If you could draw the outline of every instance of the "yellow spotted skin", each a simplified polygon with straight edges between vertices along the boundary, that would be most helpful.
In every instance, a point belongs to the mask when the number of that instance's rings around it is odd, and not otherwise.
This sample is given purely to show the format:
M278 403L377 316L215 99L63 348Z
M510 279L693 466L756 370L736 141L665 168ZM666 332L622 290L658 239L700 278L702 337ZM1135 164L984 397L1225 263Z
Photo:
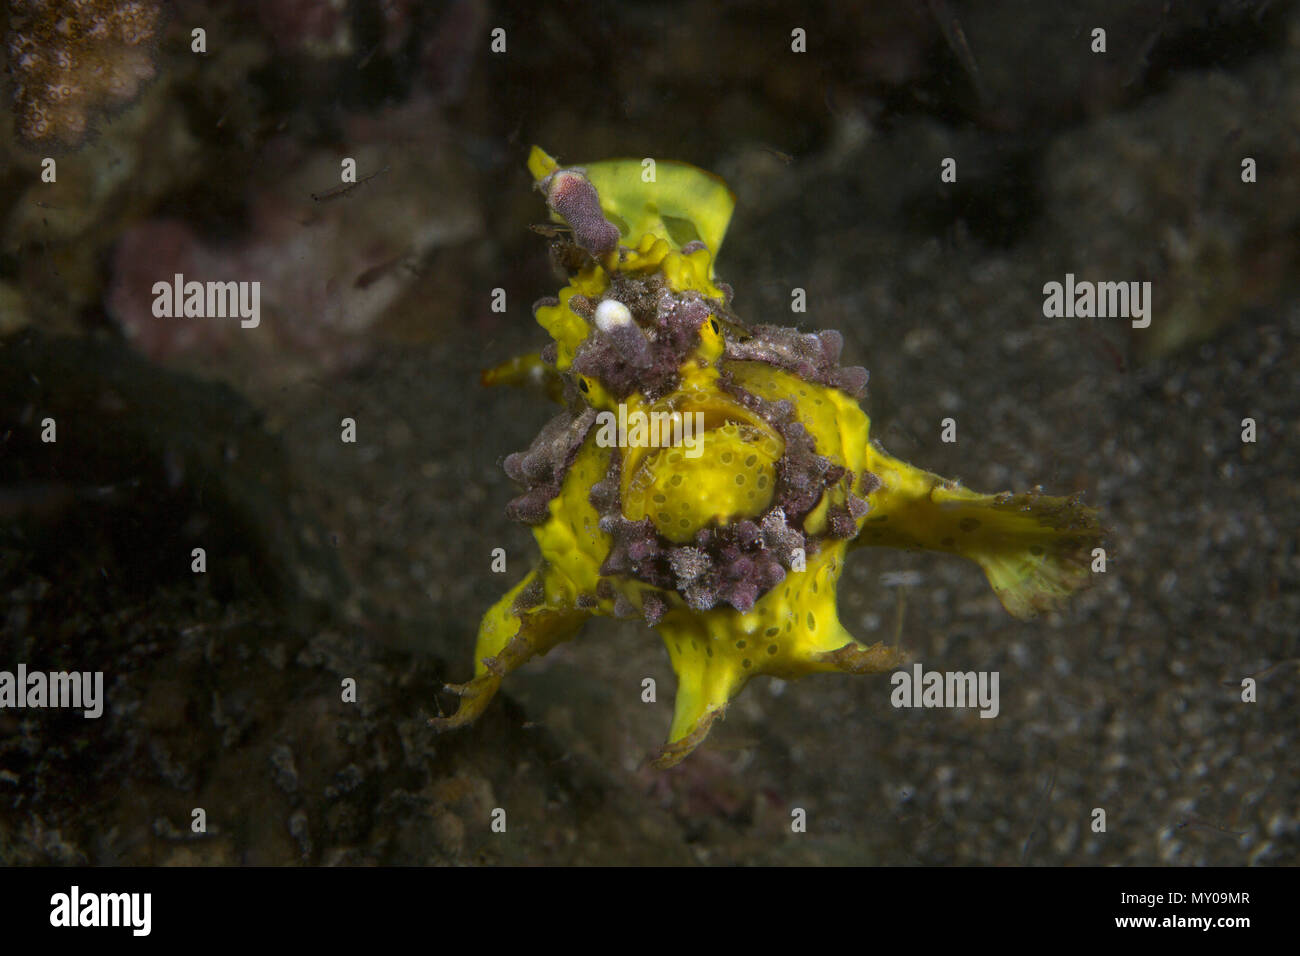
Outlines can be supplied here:
M875 673L890 670L906 660L897 649L880 643L869 646L860 645L838 620L835 596L846 547L841 541L808 560L806 570L791 576L761 598L749 612L715 611L702 614L684 608L671 610L658 625L679 681L669 742L655 760L659 767L673 766L695 748L750 678L758 674L791 679L819 672Z
M721 519L722 523L761 515L771 504L777 483L776 466L783 452L783 441L767 424L758 419L751 421L729 421L707 432L694 458L688 446L651 449L631 449L625 454L621 488L624 515L633 522L648 516L659 533L672 542L686 543L711 522Z
M869 439L869 418L850 394L767 359L728 355L728 348L747 334L726 309L727 295L714 282L713 265L735 202L719 179L685 164L660 161L654 184L642 180L642 160L619 160L574 167L596 190L602 215L619 230L619 247L577 267L556 303L538 307L535 318L555 342L552 357L515 359L483 374L485 383L539 384L557 400L567 385L572 406L612 414L678 425L671 441L638 442L633 428L617 443L612 425L592 426L573 453L558 489L533 524L541 562L485 615L478 631L473 680L450 688L462 697L457 713L431 722L441 730L462 726L479 716L509 672L576 634L591 616L645 612L664 640L678 683L668 742L653 759L657 767L672 767L699 745L749 679L759 674L790 679L817 672L876 673L891 670L905 660L897 647L861 644L839 623L836 588L849 550L866 545L946 551L978 562L1008 612L1024 618L1051 607L1090 581L1089 560L1103 533L1096 514L1076 500L1039 494L980 494L891 457ZM616 537L605 530L593 493L617 459L617 516L626 523L650 525L664 554L686 554L710 536L770 520L790 450L780 428L737 394L765 403L787 403L822 459L843 471L795 521L808 549L797 549L782 578L744 601L711 602L608 566L618 549ZM670 393L651 395L641 386L618 398L598 376L572 368L594 329L587 306L645 279L652 280L685 302L709 302L675 373ZM540 188L561 166L535 146L528 165ZM700 434L683 430L687 419L704 427Z

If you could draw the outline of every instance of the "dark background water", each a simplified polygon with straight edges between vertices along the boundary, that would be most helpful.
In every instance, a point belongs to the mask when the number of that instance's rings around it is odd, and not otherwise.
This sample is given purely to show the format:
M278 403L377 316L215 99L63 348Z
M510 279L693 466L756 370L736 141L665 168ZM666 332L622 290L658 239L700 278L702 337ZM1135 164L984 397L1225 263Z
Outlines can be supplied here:
M88 43L65 71L87 123L30 143L21 107L0 117L0 668L103 670L109 699L98 721L58 711L0 710L0 861L24 863L420 862L1271 864L1296 862L1297 587L1300 153L1300 12L1293 3L564 3L252 1L168 4L153 37L128 49ZM1023 624L1005 615L974 564L895 551L858 551L840 589L842 621L862 640L897 640L926 667L1001 673L1001 715L892 709L884 676L752 682L698 753L669 773L643 766L667 731L673 677L658 637L641 625L607 621L514 675L477 727L437 738L424 720L450 704L440 685L468 677L477 619L536 556L528 529L503 517L514 489L500 467L549 417L537 395L479 387L479 370L544 343L528 306L559 286L532 225L545 217L522 162L534 141L569 163L627 155L687 160L724 176L738 196L718 268L745 319L842 330L846 361L869 367L872 433L894 454L978 488L1084 492L1111 528L1108 571L1061 614ZM261 281L262 324L153 318L151 285L179 271L188 278ZM1153 283L1153 323L1043 317L1043 286L1064 276ZM12 40L34 27L7 8L9 89L46 79ZM130 68L139 92L95 94L95 83ZM347 156L365 183L333 196ZM645 676L659 682L661 704L641 703ZM790 315L793 288L807 291L808 314ZM807 810L808 833L791 833L791 809ZM206 548L208 572L191 573L192 548ZM957 159L957 183L939 181L944 157ZM494 547L507 549L507 573L490 572ZM340 442L341 419L356 420L357 443ZM958 421L958 442L939 441L945 417ZM489 831L494 808L508 811L507 833ZM193 808L207 811L208 833L191 833ZM339 701L344 679L357 680L358 703ZM1257 702L1241 702L1244 677L1257 680ZM40 182L46 155L56 160L57 182ZM57 421L57 443L40 441L45 418ZM122 3L89 4L111 19Z

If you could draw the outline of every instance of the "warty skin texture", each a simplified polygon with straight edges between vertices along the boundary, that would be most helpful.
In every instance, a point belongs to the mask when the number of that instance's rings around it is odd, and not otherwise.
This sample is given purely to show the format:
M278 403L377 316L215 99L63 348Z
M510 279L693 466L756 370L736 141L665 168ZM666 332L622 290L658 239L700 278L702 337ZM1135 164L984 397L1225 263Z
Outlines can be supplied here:
M554 341L540 353L505 363L484 374L486 383L542 384L564 407L525 452L507 457L506 470L527 489L507 509L511 516L532 525L542 560L485 615L478 631L473 680L449 688L461 697L456 713L431 721L440 730L464 726L481 714L509 672L574 636L592 616L641 617L661 634L678 680L672 725L653 765L670 768L699 746L732 699L759 673L790 680L816 672L880 673L905 662L897 647L861 644L839 623L835 589L850 550L866 545L944 551L977 561L1008 612L1025 619L1055 605L1090 580L1089 561L1103 533L1096 514L1077 500L1038 493L983 495L894 458L869 440L869 421L858 402L868 381L865 369L839 366L840 334L748 325L731 310L731 290L714 278L713 268L735 201L721 180L686 164L657 162L654 181L645 183L639 159L563 168L535 146L528 165L558 224L571 230L553 252L571 278L557 298L539 301L534 315ZM638 412L664 423L688 417L703 424L696 455L684 443L647 448L630 427L613 442L612 420L635 420Z

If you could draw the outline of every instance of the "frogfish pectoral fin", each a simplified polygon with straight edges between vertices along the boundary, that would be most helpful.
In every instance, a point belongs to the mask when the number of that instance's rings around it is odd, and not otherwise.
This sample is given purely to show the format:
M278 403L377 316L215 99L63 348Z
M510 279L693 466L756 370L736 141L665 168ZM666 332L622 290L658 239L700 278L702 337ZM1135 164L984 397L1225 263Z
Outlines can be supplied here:
M721 652L721 645L715 649L713 631L724 625L724 611L707 612L713 617L708 620L697 619L682 611L672 611L660 622L657 629L663 638L678 682L673 718L667 742L650 762L654 768L665 769L674 766L691 753L707 736L714 722L724 715L728 703L743 687L748 678L730 655ZM721 637L730 643L729 631Z
M699 745L751 677L758 675L792 679L815 673L878 673L892 670L906 661L899 649L879 643L870 646L859 643L839 620L835 602L836 584L843 565L846 541L826 545L808 559L805 571L792 572L744 613L728 606L702 612L673 609L657 624L678 680L673 719L667 743L651 763L660 770L677 764Z
M1105 533L1094 510L1083 505L1077 496L1053 497L1036 492L990 495L978 493L894 458L873 443L867 449L867 467L883 484L869 498L871 509L854 544L943 551L967 557L980 565L1005 609L1017 618L1029 618L1059 605L1064 598L1091 582L1092 549L1099 545Z
M453 715L430 719L430 726L439 731L459 728L476 720L484 711L497 691L503 678L533 657L543 655L561 642L574 638L593 610L576 607L572 601L572 588L548 566L543 563L503 596L485 615L480 626L475 651L475 676L465 684L447 685L447 689L460 697L458 709Z

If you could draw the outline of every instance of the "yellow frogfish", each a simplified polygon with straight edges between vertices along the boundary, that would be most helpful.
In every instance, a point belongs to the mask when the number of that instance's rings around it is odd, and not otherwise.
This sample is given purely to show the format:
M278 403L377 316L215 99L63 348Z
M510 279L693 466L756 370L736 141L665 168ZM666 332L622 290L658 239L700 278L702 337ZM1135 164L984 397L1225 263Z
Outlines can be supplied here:
M1096 515L1075 497L975 492L892 457L868 438L869 419L858 404L868 382L865 368L840 366L841 334L745 323L732 309L732 289L716 279L713 268L736 200L721 179L685 163L621 159L565 168L535 146L527 164L554 220L552 257L570 279L559 295L534 305L535 318L553 341L540 352L484 372L485 383L541 383L564 409L546 424L527 451L506 457L505 469L525 490L507 506L509 516L532 526L540 552L539 564L487 611L478 630L473 680L447 688L461 698L456 713L431 721L438 730L466 725L482 713L508 673L576 635L591 616L639 617L662 634L678 684L668 741L652 761L659 768L675 765L697 747L750 679L759 674L790 679L817 672L879 673L905 662L897 647L857 642L837 618L836 587L850 549L871 545L950 552L978 562L1007 611L1022 619L1049 608L1089 581L1091 552L1103 533Z

